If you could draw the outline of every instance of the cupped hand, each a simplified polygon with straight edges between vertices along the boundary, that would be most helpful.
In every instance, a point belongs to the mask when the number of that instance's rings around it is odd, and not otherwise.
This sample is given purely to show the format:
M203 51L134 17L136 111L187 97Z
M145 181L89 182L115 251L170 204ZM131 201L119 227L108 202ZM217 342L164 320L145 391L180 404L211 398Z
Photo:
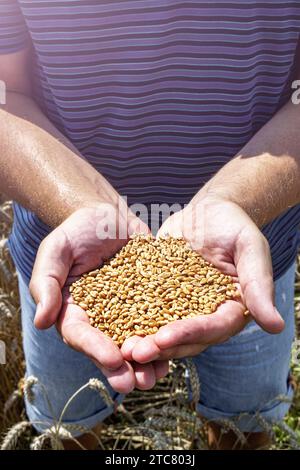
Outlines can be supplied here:
M35 320L35 327L45 329L55 324L65 343L76 350L86 354L101 370L107 378L111 386L118 392L127 393L135 387L142 389L152 388L156 381L168 372L168 361L158 361L143 365L131 363L124 359L117 345L106 335L90 325L88 318L84 310L74 303L69 292L69 286L81 275L102 265L104 261L112 257L128 240L128 236L133 233L148 233L149 229L142 221L129 212L116 216L114 209L106 204L97 207L83 208L76 211L46 237L40 245L37 255L30 284L30 291L37 305Z
M194 250L198 252L208 261L212 263L224 273L232 276L236 282L241 295L241 301L228 301L221 305L215 313L188 319L175 321L159 329L157 333L144 338L136 342L134 338L129 338L122 346L123 357L127 360L137 361L143 364L150 363L155 360L177 358L197 355L209 346L225 341L243 329L252 318L265 330L270 333L280 333L284 327L284 322L274 304L273 278L271 258L268 243L262 233L246 213L236 204L226 200L205 198L199 201L190 203L186 208L168 218L159 231L158 236L170 235L176 237L184 237ZM249 316L244 314L246 309L250 312Z

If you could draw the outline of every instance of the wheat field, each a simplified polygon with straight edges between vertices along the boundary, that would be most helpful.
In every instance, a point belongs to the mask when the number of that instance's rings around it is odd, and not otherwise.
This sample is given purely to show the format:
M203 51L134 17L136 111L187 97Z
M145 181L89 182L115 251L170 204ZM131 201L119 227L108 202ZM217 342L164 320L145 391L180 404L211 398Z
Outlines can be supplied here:
M99 436L99 449L151 449L155 450L170 449L207 449L207 424L196 415L193 404L198 401L201 391L201 387L190 360L183 362L177 362L171 365L171 372L168 377L158 382L154 389L146 391L133 391L118 408L116 412L106 420ZM24 361L22 347L22 336L20 326L20 313L16 273L7 248L7 239L12 222L11 203L3 201L0 196L0 340L6 344L6 365L0 365L0 444L2 449L62 449L61 439L68 437L71 430L61 426L54 426L39 437L26 418L23 402L23 393L34 395L32 391L33 378L24 382ZM292 364L293 378L295 393L290 412L283 422L272 425L260 417L261 426L269 433L272 440L271 449L300 449L300 360ZM298 263L298 272L296 280L295 311L298 335L300 331L300 263ZM235 431L237 446L243 442L244 436L232 421L223 420L221 424L225 434L228 430ZM102 384L92 380L86 386L97 389L104 399L110 400ZM188 401L185 377L188 370L193 396L192 402Z

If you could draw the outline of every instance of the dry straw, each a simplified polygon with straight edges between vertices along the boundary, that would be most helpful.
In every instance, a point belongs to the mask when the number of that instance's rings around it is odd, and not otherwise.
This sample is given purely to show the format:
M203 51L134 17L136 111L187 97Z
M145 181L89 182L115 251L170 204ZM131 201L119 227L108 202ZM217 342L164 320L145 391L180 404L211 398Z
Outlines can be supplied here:
M75 303L87 312L91 325L110 336L119 346L128 338L135 335L142 336L156 333L159 328L173 321L205 314L210 314L216 311L219 305L228 300L239 298L239 294L231 277L222 273L211 264L204 260L199 254L192 250L184 240L170 237L155 239L151 236L136 236L113 258L100 268L85 274L69 288Z
M90 389L97 391L100 395L108 407L114 406L114 402L108 391L107 387L100 380L95 378L91 378L88 384Z
M3 439L1 446L1 450L13 450L17 448L17 445L21 437L31 426L31 424L27 421L21 421L15 425L10 429L9 430Z

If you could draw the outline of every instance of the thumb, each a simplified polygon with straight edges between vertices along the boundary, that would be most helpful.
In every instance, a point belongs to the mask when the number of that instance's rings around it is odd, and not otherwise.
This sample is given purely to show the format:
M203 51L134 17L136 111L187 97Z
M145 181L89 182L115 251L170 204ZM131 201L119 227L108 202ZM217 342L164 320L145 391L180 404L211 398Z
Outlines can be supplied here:
M150 230L148 226L141 219L130 212L129 211L128 218L128 237L129 237L135 234L139 234L146 235L150 234Z
M56 279L49 277L44 277L41 285L41 282L36 282L33 277L30 283L30 290L34 299L37 304L36 312L34 322L35 327L39 329L46 329L52 326L55 322L62 305L62 299L61 288Z
M70 256L68 253L68 246L65 242L65 237L60 233L53 231L42 243L38 251L29 287L31 294L37 306L34 323L37 328L42 329L48 328L54 324L59 314L62 304L62 294L61 290L65 282L70 269Z
M180 211L168 217L157 232L156 238L168 236L172 236L174 238L179 238L183 237L183 215L182 211Z
M284 328L285 323L275 306L274 301L274 287L271 257L268 243L256 227L254 229L244 230L239 238L237 245L236 264L239 281L241 287L244 303L257 323L266 331L270 333L280 333Z

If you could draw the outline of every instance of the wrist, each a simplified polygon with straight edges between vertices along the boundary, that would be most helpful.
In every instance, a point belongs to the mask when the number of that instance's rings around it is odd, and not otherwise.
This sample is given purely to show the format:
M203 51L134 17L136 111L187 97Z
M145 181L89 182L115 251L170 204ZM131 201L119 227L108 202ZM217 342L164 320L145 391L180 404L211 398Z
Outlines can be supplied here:
M225 192L213 187L208 183L202 188L201 188L191 200L189 204L195 206L198 204L213 204L232 203L236 203L236 201L232 200Z
M145 223L130 210L124 199L120 196L118 196L117 200L108 198L104 199L90 199L73 210L63 222L67 224L71 223L75 220L77 224L88 220L90 225L97 225L106 238L119 239L126 239L136 233L149 234L149 229Z
M86 210L95 212L95 214L101 210L103 212L105 208L109 212L122 210L126 210L127 206L125 202L111 186L105 181L103 183L102 176L100 181L94 181L90 188L82 188L75 193L72 189L71 197L64 197L64 201L61 205L62 209L59 213L60 223L65 220L73 214L79 212Z
M252 203L250 199L249 201L242 192L238 197L232 193L228 192L227 188L222 188L219 186L214 186L210 181L198 192L190 202L191 206L195 206L199 204L212 205L222 205L224 208L224 210L231 205L237 207L247 215L259 228L265 224L266 222L265 216L261 208L259 208Z
M91 214L103 214L104 217L106 213L107 214L111 214L115 213L116 215L120 214L120 215L128 213L128 207L125 201L119 196L118 198L104 197L100 197L96 195L93 197L83 197L81 195L80 199L74 201L67 207L65 207L65 217L63 217L63 221L74 214L78 214L88 212Z

